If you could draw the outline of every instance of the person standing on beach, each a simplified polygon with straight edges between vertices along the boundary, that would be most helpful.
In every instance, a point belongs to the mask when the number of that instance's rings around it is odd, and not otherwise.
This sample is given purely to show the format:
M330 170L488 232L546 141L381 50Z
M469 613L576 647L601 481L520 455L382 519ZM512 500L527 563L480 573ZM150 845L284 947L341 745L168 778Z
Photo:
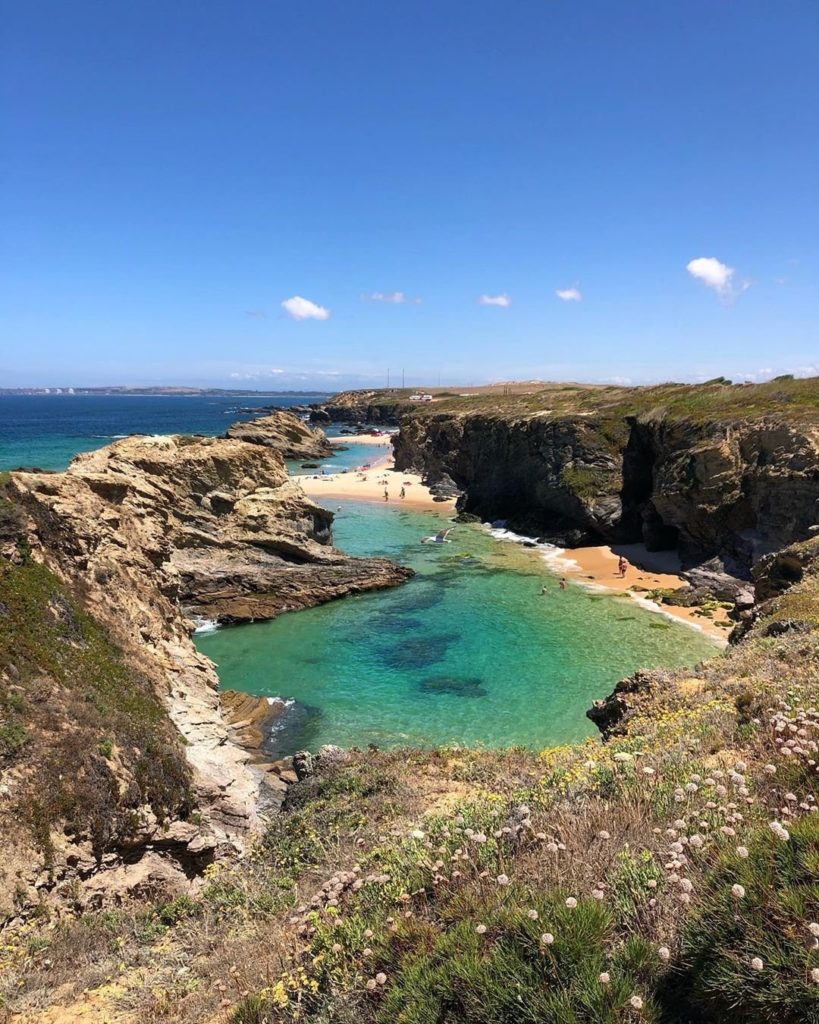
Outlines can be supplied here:
M405 488L403 485L400 490L400 499L404 499L406 495Z
M618 565L618 569L620 577L624 579L628 567L628 563L625 557L621 554L619 557Z
M384 493L384 499L386 503L389 499L389 493L387 488L385 486Z

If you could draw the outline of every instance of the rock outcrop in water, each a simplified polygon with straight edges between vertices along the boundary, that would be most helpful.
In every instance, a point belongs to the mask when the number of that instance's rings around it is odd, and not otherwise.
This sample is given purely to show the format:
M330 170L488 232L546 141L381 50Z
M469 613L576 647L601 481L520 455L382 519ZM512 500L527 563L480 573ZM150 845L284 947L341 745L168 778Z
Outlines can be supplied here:
M796 388L810 400L811 381L738 389L723 385L696 388L618 389L575 389L571 403L558 388L522 411L519 406L472 412L468 403L449 402L447 411L417 412L403 418L394 444L397 469L420 471L429 483L447 477L464 491L459 508L487 520L506 519L513 527L569 544L644 541L652 550L677 549L688 567L716 559L703 570L719 583L720 574L750 579L750 566L762 555L808 536L819 519L819 386L813 381L813 404L789 409ZM765 404L759 401L759 389L767 388Z
M129 670L150 684L182 738L199 823L153 821L128 853L159 838L177 856L196 861L242 845L244 835L255 828L261 774L248 768L248 754L232 741L220 708L215 667L193 646L191 613L231 622L274 617L283 611L315 605L350 593L396 585L412 573L383 559L353 559L332 548L332 514L309 500L288 475L278 451L239 440L178 437L133 437L77 457L65 473L15 473L7 486L25 539L4 552L11 559L34 557L62 580L92 618L119 647ZM48 840L44 845L62 850L66 843Z
M266 415L251 421L234 423L227 429L226 436L271 448L277 451L286 459L301 460L326 458L333 454L333 448L322 430L310 426L296 414L287 410L275 410Z

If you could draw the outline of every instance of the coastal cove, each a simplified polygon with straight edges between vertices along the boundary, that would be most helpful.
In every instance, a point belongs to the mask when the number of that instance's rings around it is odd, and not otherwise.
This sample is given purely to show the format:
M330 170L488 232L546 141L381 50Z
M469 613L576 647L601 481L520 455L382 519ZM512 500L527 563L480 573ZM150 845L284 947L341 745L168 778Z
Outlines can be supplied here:
M268 752L279 756L326 743L430 746L452 743L498 746L524 745L534 748L581 739L596 732L583 711L637 668L689 666L717 652L716 644L701 632L640 607L631 597L600 586L601 571L593 581L579 552L567 552L564 560L548 545L530 548L518 539L476 524L455 526L448 545L423 545L419 539L452 525L452 503L433 505L417 474L389 472L391 449L387 438L338 436L343 425L333 424L326 429L337 451L310 469L289 461L289 472L301 476L308 495L335 512L334 543L352 556L382 555L413 568L417 577L397 589L353 596L267 622L196 633L197 647L217 663L221 687L282 699L282 713L268 742ZM299 399L283 395L262 398L29 396L1 402L0 469L24 462L61 470L77 452L98 448L129 432L219 434L254 406L301 404ZM556 585L563 572L573 581L564 592ZM384 473L389 481L390 502L382 501ZM366 463L376 467L362 475L352 471ZM399 499L400 484L407 481L407 500Z
M354 596L264 623L199 631L195 637L199 649L216 663L221 686L282 700L282 713L268 741L268 751L277 757L330 742L341 746L450 744L542 747L579 740L596 732L584 715L585 708L637 668L684 667L716 654L717 646L700 632L639 607L631 598L599 592L572 583L565 591L557 587L561 565L548 560L548 553L495 537L480 525L455 525L449 545L421 545L420 538L450 524L451 513L424 511L371 502L333 501L335 543L351 555L384 555L416 570L416 577L397 589Z

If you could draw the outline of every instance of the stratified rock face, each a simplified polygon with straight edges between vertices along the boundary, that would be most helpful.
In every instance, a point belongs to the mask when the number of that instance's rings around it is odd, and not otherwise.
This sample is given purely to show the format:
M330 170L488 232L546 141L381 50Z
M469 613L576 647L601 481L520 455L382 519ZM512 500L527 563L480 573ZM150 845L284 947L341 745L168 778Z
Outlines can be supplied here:
M571 543L644 541L652 549L677 548L689 566L718 555L732 573L741 575L762 554L807 536L819 517L819 431L814 424L792 424L774 413L754 420L707 423L652 414L639 417L555 416L543 412L523 417L482 414L435 414L406 417L394 442L397 469L420 471L431 482L447 474L465 493L459 508L489 520L503 518L521 529Z
M279 452L286 459L300 460L305 459L321 459L333 455L333 449L322 430L310 427L298 416L288 410L278 410L252 421L234 423L227 429L226 436L271 448Z
M213 845L240 845L242 833L255 826L259 774L247 768L247 754L231 741L219 708L215 668L194 646L183 604L225 621L273 617L283 610L309 606L355 591L394 585L412 573L384 560L350 560L331 545L332 514L311 502L288 476L279 452L239 440L177 437L131 437L97 451L78 456L64 474L18 473L12 479L13 492L30 515L37 557L81 591L89 611L108 630L132 663L155 684L185 742L199 800L213 833Z

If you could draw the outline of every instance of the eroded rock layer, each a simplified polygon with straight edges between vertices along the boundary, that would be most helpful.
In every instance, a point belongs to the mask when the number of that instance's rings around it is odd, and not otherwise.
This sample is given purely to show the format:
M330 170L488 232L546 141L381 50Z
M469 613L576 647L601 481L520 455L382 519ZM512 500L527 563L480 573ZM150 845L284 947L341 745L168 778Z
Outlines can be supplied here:
M296 460L307 459L321 459L333 455L333 448L320 428L312 428L297 415L287 410L275 410L269 414L247 422L238 422L231 425L226 432L227 437L265 446L280 452L284 458Z
M64 474L17 473L11 479L10 492L27 517L27 538L35 557L80 595L83 607L121 649L127 663L154 687L182 738L198 809L196 823L155 824L167 836L170 828L180 842L192 844L196 852L241 846L244 834L256 825L260 773L248 767L248 754L232 741L220 709L215 668L193 645L190 612L200 611L226 622L271 617L285 610L310 606L356 591L396 585L411 573L382 559L352 560L331 546L332 514L311 502L288 476L279 452L240 440L178 437L132 437L76 458Z

